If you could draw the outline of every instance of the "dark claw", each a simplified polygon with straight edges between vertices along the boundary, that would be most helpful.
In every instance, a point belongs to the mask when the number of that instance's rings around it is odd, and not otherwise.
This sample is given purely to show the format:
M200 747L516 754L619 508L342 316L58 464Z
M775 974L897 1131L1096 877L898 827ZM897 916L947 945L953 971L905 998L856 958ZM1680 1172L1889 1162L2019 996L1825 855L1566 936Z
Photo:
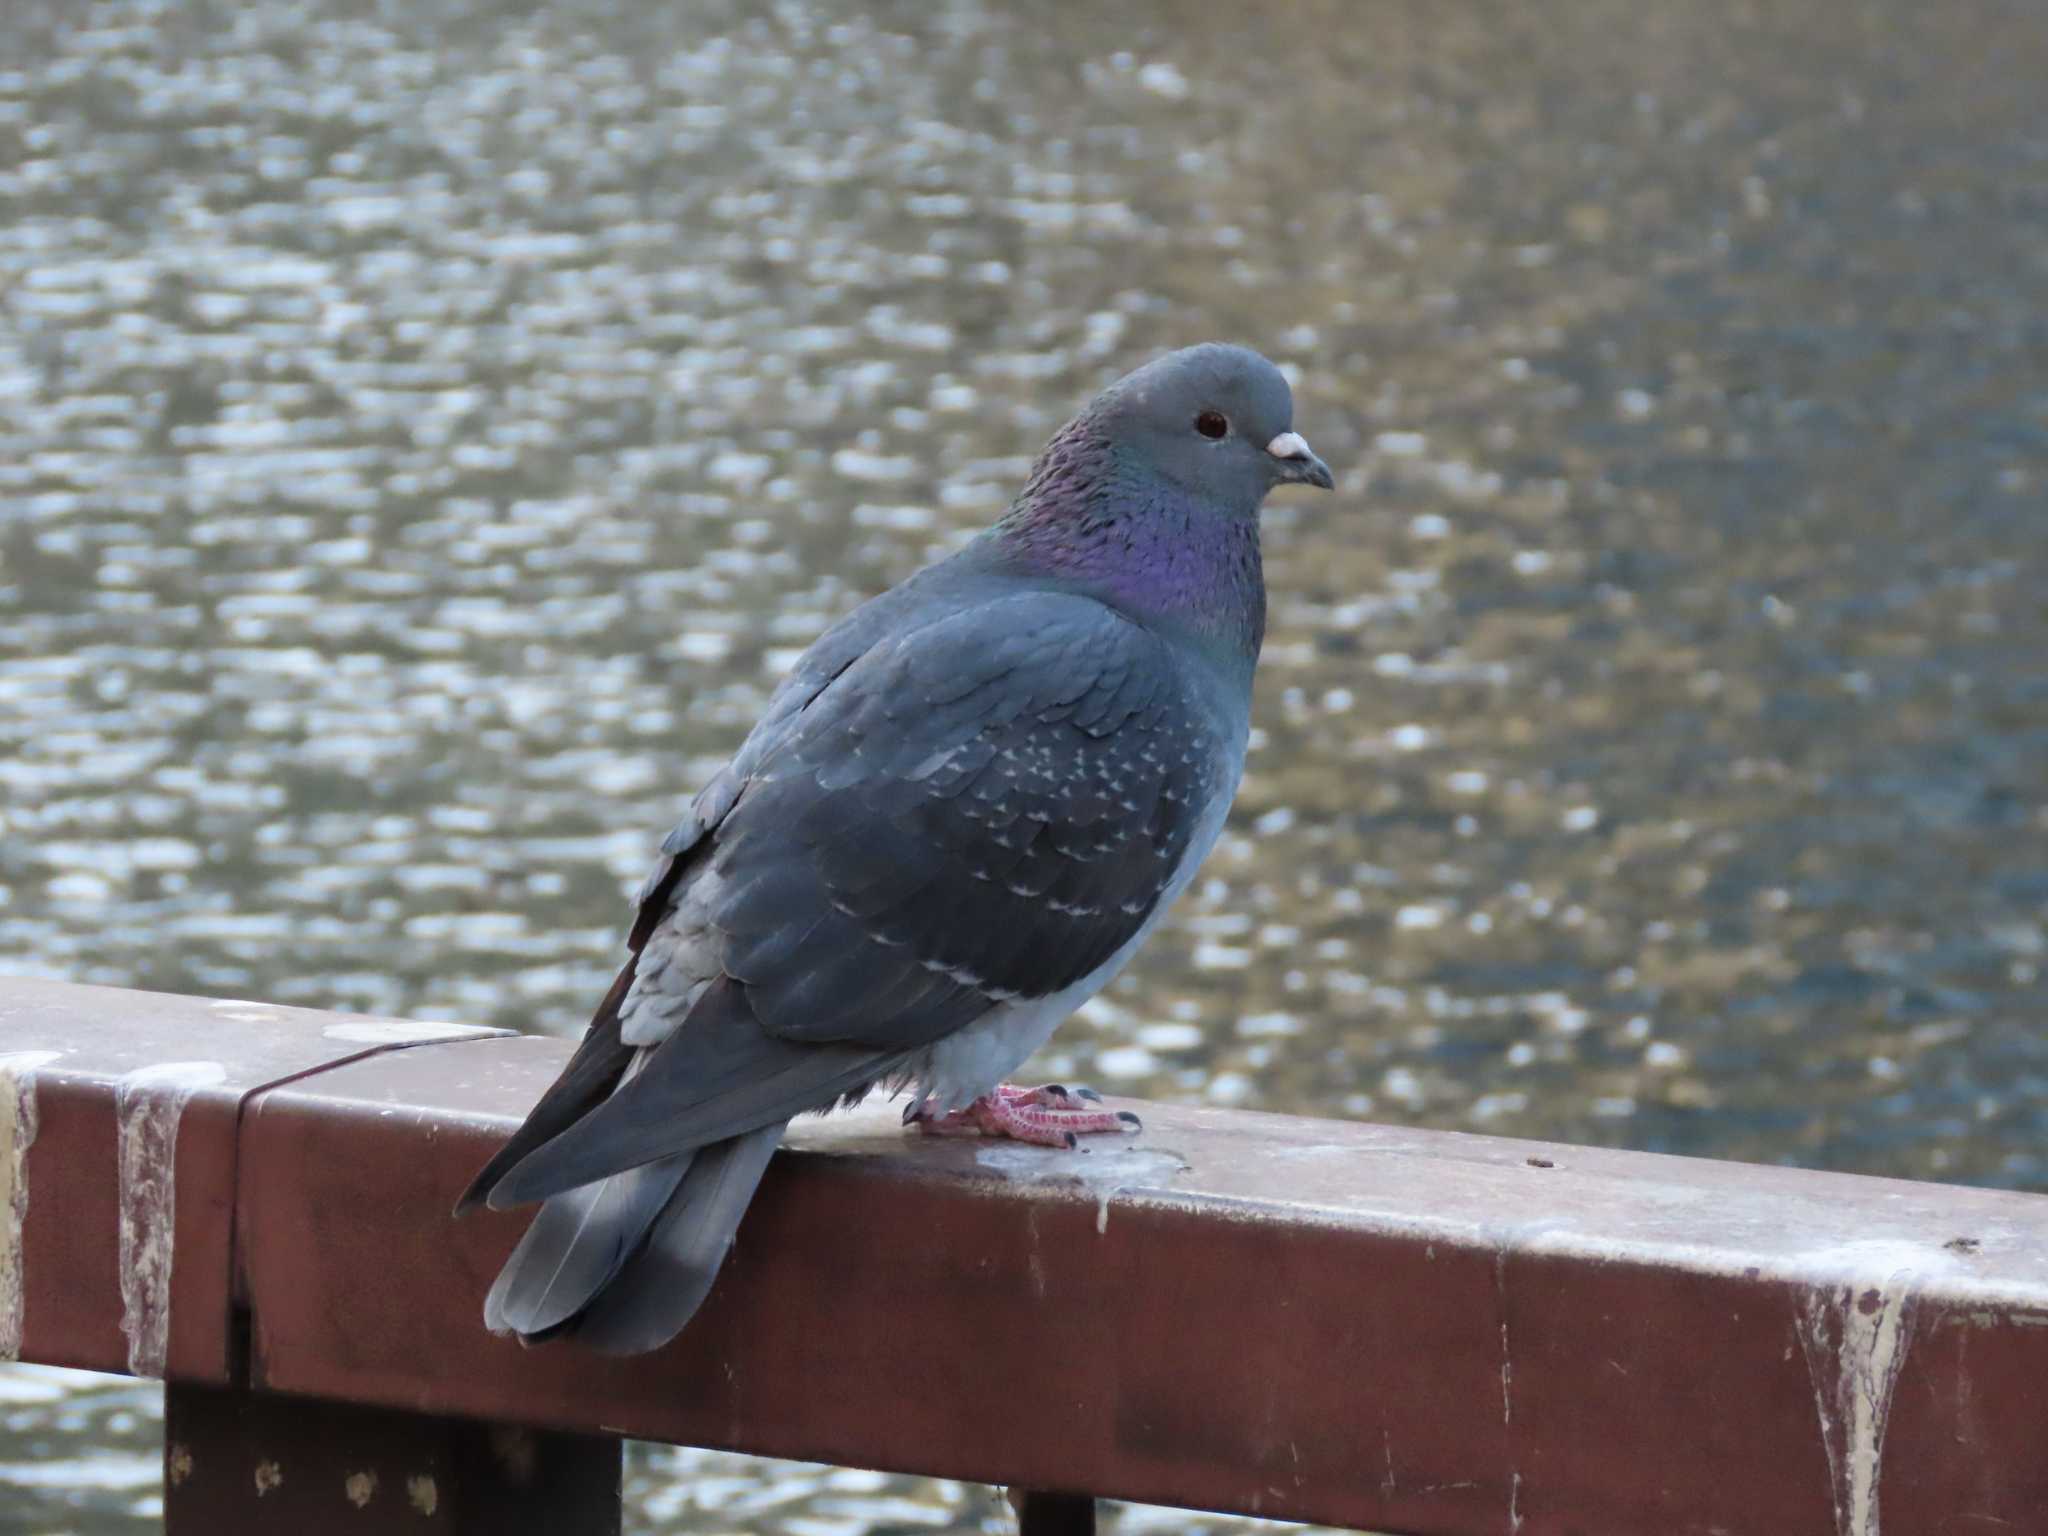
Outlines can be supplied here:
M1079 1147L1079 1143L1078 1135L1072 1132L1067 1132L1065 1135L1065 1144L1068 1150L1073 1150Z
M914 1100L905 1106L901 1118L901 1123L906 1126L913 1124L920 1118L921 1104Z
M1076 1088L1071 1092L1076 1096L1091 1102L1102 1103L1102 1096L1093 1089L1084 1086Z
M1136 1114L1127 1111L1117 1112L1117 1119L1133 1130L1142 1130L1142 1122Z

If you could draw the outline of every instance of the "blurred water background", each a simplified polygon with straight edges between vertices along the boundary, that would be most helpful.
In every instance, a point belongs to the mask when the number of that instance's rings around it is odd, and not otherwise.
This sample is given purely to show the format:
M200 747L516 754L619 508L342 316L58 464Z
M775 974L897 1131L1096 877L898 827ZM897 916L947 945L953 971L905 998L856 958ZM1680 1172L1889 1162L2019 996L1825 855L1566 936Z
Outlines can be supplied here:
M2041 967L2048 942L2048 115L2048 16L2021 0L1702 6L1672 0L1115 6L448 0L7 0L0 18L0 964L12 972L570 1033L606 986L649 850L817 630L996 515L1049 430L1100 382L1164 348L1214 336L1257 344L1293 370L1303 431L1341 474L1337 496L1282 495L1267 516L1272 615L1251 765L1232 830L1187 903L1126 979L1064 1030L1039 1067L1121 1092L1951 1180L2042 1186L2048 1078ZM27 1368L0 1374L0 1531L132 1536L154 1523L159 1411L148 1387ZM957 1485L636 1447L631 1530L825 1535L1008 1528L994 1494ZM1248 1523L1129 1510L1115 1530L1236 1531Z

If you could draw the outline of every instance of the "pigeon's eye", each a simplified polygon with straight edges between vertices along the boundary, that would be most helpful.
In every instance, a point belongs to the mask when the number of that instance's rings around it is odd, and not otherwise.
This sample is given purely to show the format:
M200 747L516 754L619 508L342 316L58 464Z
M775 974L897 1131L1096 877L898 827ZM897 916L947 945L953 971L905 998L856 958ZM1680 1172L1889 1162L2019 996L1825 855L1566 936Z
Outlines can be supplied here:
M1229 430L1229 424L1226 417L1218 411L1208 410L1198 415L1195 421L1195 428L1204 437L1214 440L1223 438Z

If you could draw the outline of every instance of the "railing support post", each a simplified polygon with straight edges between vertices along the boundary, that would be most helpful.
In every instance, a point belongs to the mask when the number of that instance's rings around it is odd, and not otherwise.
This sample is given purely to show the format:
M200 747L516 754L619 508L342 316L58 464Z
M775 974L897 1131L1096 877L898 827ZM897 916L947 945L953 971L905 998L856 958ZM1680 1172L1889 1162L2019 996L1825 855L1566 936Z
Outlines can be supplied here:
M166 1387L165 1536L324 1536L400 1530L463 1536L617 1536L621 1528L621 1442L615 1437L570 1434L175 1382Z
M1019 1516L1020 1536L1094 1536L1096 1529L1096 1499L1086 1495L1013 1490L1011 1497Z

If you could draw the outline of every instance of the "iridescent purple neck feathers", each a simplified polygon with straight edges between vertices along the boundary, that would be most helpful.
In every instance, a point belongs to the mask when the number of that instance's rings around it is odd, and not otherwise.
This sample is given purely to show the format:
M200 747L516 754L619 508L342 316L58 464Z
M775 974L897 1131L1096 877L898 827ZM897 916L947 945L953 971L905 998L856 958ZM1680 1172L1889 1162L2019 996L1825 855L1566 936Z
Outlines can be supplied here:
M1208 648L1246 663L1255 662L1264 636L1265 600L1256 505L1242 510L1209 505L1185 488L1128 462L1084 415L1065 426L1040 455L1022 492L990 534L1006 562L1088 591L1151 626L1183 631Z

